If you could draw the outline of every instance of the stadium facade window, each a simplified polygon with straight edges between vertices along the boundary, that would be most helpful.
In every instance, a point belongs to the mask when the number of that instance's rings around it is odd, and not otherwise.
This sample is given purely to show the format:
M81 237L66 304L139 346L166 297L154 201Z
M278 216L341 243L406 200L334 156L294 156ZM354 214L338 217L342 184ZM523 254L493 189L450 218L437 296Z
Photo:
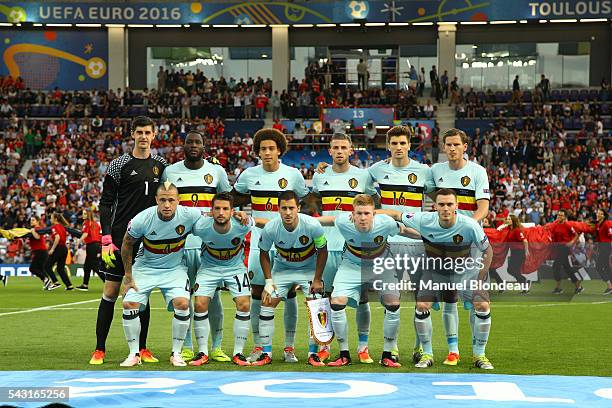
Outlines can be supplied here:
M298 79L310 76L313 72L313 67L315 63L314 71L323 75L329 74L331 83L336 86L347 86L358 87L358 79L357 66L361 58L367 63L369 76L368 81L368 87L380 88L385 87L396 87L399 70L398 48L383 47L379 48L331 47L291 47L292 53L296 57L291 59L291 76Z
M405 88L411 84L416 84L417 78L410 74L411 66L414 66L418 76L422 66L425 70L426 86L430 86L429 73L433 65L438 65L437 59L437 48L435 44L431 45L401 45L399 48L399 69L400 87Z
M165 69L178 71L182 69L186 72L190 71L194 73L199 69L208 79L218 79L222 76L228 80L233 77L238 82L242 77L245 81L250 77L256 80L258 76L263 79L272 78L272 51L271 47L149 47L147 54L147 86L154 89L157 85L157 75L160 66Z
M533 89L540 80L540 75L544 74L550 80L553 87L589 87L589 81L590 44L586 42L572 42L570 43L531 43L509 44L461 44L456 46L456 73L461 86L479 89L511 89L515 75L519 75L519 81L522 89Z

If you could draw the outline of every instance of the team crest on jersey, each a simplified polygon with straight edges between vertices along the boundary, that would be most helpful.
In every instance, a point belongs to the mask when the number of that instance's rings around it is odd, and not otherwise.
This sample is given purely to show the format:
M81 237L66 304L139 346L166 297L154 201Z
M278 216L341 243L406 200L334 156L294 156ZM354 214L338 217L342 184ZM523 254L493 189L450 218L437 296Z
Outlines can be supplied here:
M348 180L349 187L353 189L357 187L358 185L358 180L354 178L352 178Z
M384 237L380 235L374 238L374 243L379 244L380 244L384 241Z
M154 166L152 170L154 175L159 177L160 171L159 167L155 166Z
M240 242L240 238L238 237L234 237L236 238L233 238L231 242L233 244L231 245L237 246Z
M204 177L204 181L208 184L212 184L213 180L213 176L210 174L206 174Z
M285 189L287 187L288 183L288 181L284 178L282 178L278 180L278 184L281 189Z
M456 244L461 244L459 243L463 242L463 237L459 234L457 234L453 236L453 242Z
M185 231L185 226L181 224L175 228L176 233L179 235L183 235L183 234Z
M465 176L461 178L461 182L462 186L466 187L467 186L470 184L471 180L468 176Z
M418 178L416 174L414 173L410 173L408 176L408 180L411 184L415 184Z
M306 235L302 235L299 239L299 241L302 245L306 245L308 243L309 239Z

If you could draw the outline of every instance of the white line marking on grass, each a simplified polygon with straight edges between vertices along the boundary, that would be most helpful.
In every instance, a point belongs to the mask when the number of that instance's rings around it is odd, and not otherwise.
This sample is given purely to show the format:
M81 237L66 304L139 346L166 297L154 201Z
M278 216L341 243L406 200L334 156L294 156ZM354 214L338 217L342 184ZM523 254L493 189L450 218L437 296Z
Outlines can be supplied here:
M10 312L0 313L0 317L10 315L28 313L35 312L39 311L52 310L56 308L60 308L66 306L76 305L89 303L94 302L98 302L101 300L98 298L84 301L67 303L63 304L46 306L42 307L28 309Z
M69 307L65 309L62 309L66 306L76 305L89 303L94 302L99 302L100 298L93 299L84 301L67 303L63 304L53 305L35 308L19 310L11 312L0 313L0 317L10 315L28 313L41 311L54 310L67 310L74 309ZM97 310L99 308L83 308L83 310L93 309ZM159 290L154 290L150 293L159 293ZM122 298L122 296L119 296L118 299ZM161 309L166 310L165 307ZM6 309L4 308L0 310Z

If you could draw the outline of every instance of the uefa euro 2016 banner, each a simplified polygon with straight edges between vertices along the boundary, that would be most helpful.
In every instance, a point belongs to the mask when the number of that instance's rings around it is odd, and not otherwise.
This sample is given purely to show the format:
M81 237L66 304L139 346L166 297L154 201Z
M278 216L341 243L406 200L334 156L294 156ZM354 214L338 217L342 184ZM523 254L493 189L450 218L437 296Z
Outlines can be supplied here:
M374 22L411 22L470 21L588 18L609 18L612 13L612 0L407 0L343 0L337 1L298 4L288 1L253 1L228 3L223 1L171 3L123 3L101 2L90 3L66 2L0 2L0 20L15 23L22 22L45 23L111 23L134 24L292 24L350 23L356 20Z
M14 78L20 77L24 79L26 87L33 89L42 89L51 90L57 87L64 89L76 90L93 89L106 89L108 85L107 65L108 55L108 33L104 30L89 30L81 32L66 30L49 30L45 31L16 29L0 30L0 52L2 56L0 63L0 76L10 75Z

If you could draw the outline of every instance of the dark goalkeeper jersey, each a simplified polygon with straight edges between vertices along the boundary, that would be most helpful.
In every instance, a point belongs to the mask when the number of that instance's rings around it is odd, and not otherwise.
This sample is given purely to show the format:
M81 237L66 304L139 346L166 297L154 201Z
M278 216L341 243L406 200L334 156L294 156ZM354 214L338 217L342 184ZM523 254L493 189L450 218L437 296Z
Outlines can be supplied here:
M129 154L125 154L111 161L104 179L102 195L100 202L100 220L103 235L111 234L115 245L120 248L128 223L140 212L152 206L156 205L155 196L164 170L167 165L166 161L160 156L155 155L145 159L138 159Z

